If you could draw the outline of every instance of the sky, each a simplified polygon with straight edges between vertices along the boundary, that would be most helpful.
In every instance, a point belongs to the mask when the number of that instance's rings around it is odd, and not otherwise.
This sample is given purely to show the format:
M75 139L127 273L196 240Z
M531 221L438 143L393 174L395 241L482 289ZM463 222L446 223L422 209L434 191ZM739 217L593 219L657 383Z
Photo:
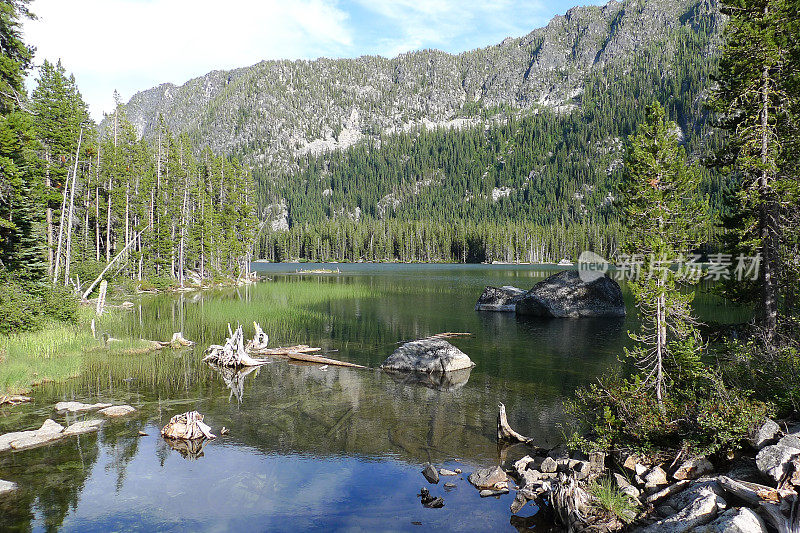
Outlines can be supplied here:
M38 18L24 23L25 41L37 48L34 65L61 60L67 71L73 73L95 121L113 109L113 93L116 89L125 103L137 92L167 82L179 85L213 70L243 67L268 59L302 59L355 57L366 54L393 57L406 51L434 48L454 53L498 43L508 36L521 36L545 24L555 15L564 13L575 4L602 3L593 0L221 0L34 0L29 5ZM28 89L35 87L36 69L29 76Z

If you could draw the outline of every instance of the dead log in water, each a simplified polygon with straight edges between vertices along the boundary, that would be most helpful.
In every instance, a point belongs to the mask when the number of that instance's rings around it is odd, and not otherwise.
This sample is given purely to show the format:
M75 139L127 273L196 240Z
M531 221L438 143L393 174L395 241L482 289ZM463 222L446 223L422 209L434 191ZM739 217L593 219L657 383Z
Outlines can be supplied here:
M238 326L235 332L230 332L230 325L228 325L230 334L224 346L214 345L209 346L207 354L203 359L203 361L221 366L230 367L253 366L268 364L268 360L255 359L248 354L245 348L244 338L242 327Z
M203 422L203 415L196 411L191 411L185 413L173 416L168 423L161 431L162 436L170 439L191 440L204 438L213 439L217 436L211 433L211 428Z
M368 367L360 365L319 356L297 352L295 353L287 353L286 356L292 360L302 361L327 365L338 366L363 369Z
M508 422L505 407L503 403L500 402L497 425L497 436L498 442L520 442L526 444L532 444L533 440L532 438L524 436L520 434L511 428Z
M0 406L8 404L14 406L23 403L31 402L32 398L26 396L18 395L2 395L0 398Z

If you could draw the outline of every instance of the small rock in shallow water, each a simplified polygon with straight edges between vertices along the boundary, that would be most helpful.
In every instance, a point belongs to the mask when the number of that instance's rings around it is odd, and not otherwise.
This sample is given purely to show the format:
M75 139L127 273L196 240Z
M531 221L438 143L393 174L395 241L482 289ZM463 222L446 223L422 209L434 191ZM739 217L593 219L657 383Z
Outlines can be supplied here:
M457 474L461 474L462 472L463 471L459 468L457 468L453 471Z
M468 479L477 489L497 489L499 484L504 483L507 485L508 475L498 466L479 469L470 474Z
M55 406L55 410L59 412L77 413L92 410L97 410L113 406L109 403L105 403L87 404L79 402L70 401L68 402L58 402Z
M508 487L503 489L499 489L495 490L489 489L485 489L480 491L480 497L486 497L497 496L510 493Z
M435 467L428 463L424 468L422 472L423 475L429 483L436 484L439 482L439 475Z
M451 482L448 482L444 484L445 489L451 489L456 487L457 486L456 484Z
M0 480L0 496L17 490L18 486L16 483L2 480Z
M440 508L444 506L444 502L443 498L439 497L433 497L426 488L421 488L420 493L417 495L421 498L421 502L424 507L431 508Z
M457 472L450 470L442 468L438 471L441 476L456 476Z
M134 408L128 405L119 405L105 408L100 410L99 413L111 418L124 416L129 414L135 412Z
M87 420L75 423L66 428L63 433L64 436L75 435L98 431L102 424L102 420L95 419L91 420Z

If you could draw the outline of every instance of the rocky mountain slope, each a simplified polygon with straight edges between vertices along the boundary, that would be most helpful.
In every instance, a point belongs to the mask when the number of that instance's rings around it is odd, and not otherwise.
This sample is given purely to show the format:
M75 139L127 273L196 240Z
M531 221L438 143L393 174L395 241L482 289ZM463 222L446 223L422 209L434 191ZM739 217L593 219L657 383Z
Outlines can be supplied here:
M714 0L613 0L601 7L577 7L523 37L506 39L500 44L455 55L433 50L406 53L392 59L370 56L353 59L301 61L267 61L231 71L215 71L177 87L168 83L134 95L125 110L141 135L150 136L161 113L171 129L190 132L201 143L237 156L255 168L285 169L296 155L349 147L362 139L384 133L438 125L465 126L481 123L510 109L527 110L548 109L562 113L581 106L585 81L601 71L628 72L641 52L658 47L661 55L668 55L682 45L671 37L680 28L690 28L701 20L705 31L718 36L722 21ZM705 54L713 54L719 39L709 39Z

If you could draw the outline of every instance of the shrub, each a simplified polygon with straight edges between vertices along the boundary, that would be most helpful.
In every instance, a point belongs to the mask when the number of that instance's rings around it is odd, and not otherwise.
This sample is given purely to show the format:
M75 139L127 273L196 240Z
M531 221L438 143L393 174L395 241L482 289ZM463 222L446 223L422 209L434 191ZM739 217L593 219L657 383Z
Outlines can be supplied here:
M623 493L611 479L606 477L596 481L589 485L588 492L595 498L594 505L603 511L612 514L625 523L631 523L637 514L637 507L625 493Z

